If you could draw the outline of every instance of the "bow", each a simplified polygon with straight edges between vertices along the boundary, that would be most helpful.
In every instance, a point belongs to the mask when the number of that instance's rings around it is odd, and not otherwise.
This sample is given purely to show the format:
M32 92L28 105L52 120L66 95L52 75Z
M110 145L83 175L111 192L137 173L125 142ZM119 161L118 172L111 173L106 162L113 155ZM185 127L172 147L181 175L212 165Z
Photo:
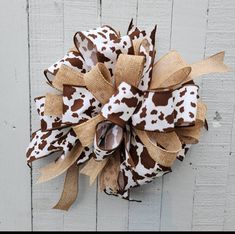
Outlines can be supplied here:
M26 153L28 164L57 151L61 152L59 158L54 162L41 169L41 175L38 182L44 182L52 179L67 171L64 187L60 200L54 208L68 210L76 198L78 191L78 172L89 175L91 185L99 175L100 189L111 195L117 196L130 200L129 193L131 188L150 182L155 178L170 172L176 158L183 160L187 151L192 144L198 143L201 131L206 122L206 106L199 98L198 92L199 88L193 81L196 77L214 72L224 72L228 70L227 66L223 64L224 52L216 54L202 61L192 64L187 64L177 51L171 51L155 63L155 39L156 27L148 34L134 26L131 21L126 35L122 36L108 25L87 31L77 32L74 36L74 47L60 60L44 71L48 84L59 91L57 94L49 93L44 96L34 98L41 123L41 128L32 134L32 139Z

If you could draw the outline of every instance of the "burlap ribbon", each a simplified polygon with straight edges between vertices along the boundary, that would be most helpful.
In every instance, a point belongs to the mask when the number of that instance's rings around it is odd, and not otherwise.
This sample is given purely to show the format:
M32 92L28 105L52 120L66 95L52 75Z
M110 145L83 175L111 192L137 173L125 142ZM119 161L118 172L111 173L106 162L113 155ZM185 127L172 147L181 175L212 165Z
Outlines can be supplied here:
M214 72L225 72L229 70L223 62L224 52L219 53L199 62L192 64L187 64L176 51L171 51L155 63L155 36L156 26L150 34L135 28L131 21L127 35L122 36L109 26L105 26L95 29L76 33L74 37L75 46L60 60L44 71L50 85L60 91L60 95L49 93L44 96L35 98L36 105L41 122L41 129L33 133L31 142L27 150L27 163L32 162L57 151L62 152L59 158L54 162L41 169L41 175L38 182L44 182L52 179L67 171L63 192L59 202L54 208L68 210L75 200L78 192L78 177L80 164L84 165L80 172L90 177L90 185L99 177L100 189L109 194L129 199L129 189L150 182L155 178L169 172L176 158L183 159L191 144L198 143L201 130L205 124L206 112L206 105L199 98L198 91L199 87L193 83L196 77Z

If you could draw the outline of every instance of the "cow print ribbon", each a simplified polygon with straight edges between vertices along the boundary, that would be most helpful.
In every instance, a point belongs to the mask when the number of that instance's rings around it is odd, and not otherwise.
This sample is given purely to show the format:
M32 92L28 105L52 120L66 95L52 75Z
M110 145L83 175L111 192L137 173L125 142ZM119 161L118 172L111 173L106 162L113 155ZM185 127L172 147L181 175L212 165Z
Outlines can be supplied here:
M98 176L100 188L105 193L130 200L130 189L150 182L154 179L170 172L176 158L182 161L191 145L198 143L201 131L206 122L206 106L199 98L199 87L193 82L196 77L214 72L226 72L229 68L223 63L224 51L193 64L189 64L175 51L171 51L155 63L155 39L156 27L149 33L134 26L131 20L127 34L123 36L112 28L106 25L92 30L77 32L74 36L74 45L64 57L44 71L48 84L57 90L56 94L51 93L35 98L35 103L40 119L40 129L34 132L26 153L27 164L56 152L61 152L56 160L40 170L39 182L45 182L67 172L64 187L61 198L54 208L68 210L77 197L78 187L78 175L82 173L90 177L91 185Z

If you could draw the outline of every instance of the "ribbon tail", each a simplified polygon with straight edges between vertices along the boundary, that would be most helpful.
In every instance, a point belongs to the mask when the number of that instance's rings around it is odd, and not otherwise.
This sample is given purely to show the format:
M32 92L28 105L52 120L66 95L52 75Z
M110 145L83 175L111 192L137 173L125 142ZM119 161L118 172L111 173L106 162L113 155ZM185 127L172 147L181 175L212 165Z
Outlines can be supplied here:
M198 62L191 65L192 70L190 74L185 82L187 82L193 79L202 75L213 73L220 73L227 72L230 70L228 66L224 64L224 58L225 52L223 51L209 57L204 60Z
M90 177L90 185L92 185L96 179L107 163L109 159L110 158L106 158L101 161L95 161L92 157L82 169L80 172L82 174L84 174Z
M105 166L100 174L99 181L99 190L102 191L106 192L106 194L110 195L107 191L107 189L111 192L115 194L116 194L119 189L118 180L120 169L120 151L115 151L113 157L110 157L108 162Z
M60 158L60 159L54 162L53 162L46 166L40 169L40 172L41 174L37 182L38 183L40 183L48 181L60 175L66 171L69 167L75 163L82 152L83 148L80 143L79 143L75 145L71 151L64 159Z
M71 206L75 201L78 195L78 183L79 173L79 169L76 163L74 163L67 171L67 173L65 179L63 190L59 201L58 202L53 208L54 209L56 209L68 211Z
M133 21L133 17L130 22L127 30L127 35L130 31L134 26Z

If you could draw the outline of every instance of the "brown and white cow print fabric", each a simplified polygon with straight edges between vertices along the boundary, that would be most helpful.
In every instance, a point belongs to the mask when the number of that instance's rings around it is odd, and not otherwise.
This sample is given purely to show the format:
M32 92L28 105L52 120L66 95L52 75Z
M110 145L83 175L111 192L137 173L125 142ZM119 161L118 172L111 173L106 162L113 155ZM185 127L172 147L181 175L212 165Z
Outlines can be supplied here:
M152 31L148 34L145 30L141 31L139 28L134 26L132 21L131 22L128 29L128 34L130 37L133 43L135 43L135 41L141 41L141 42L138 49L140 51L136 51L137 55L144 56L145 58L145 63L144 67L143 74L141 81L139 84L138 88L143 91L148 89L151 81L152 75L153 64L155 59L155 41L156 31L157 27L155 26Z
M122 126L128 121L135 111L138 104L141 99L141 94L138 89L133 86L130 85L125 82L122 82L119 86L116 93L109 99L109 102L104 105L101 112L103 116L113 122Z
M45 107L45 102L46 98L45 96L41 96L41 97L34 98L37 110L37 111L39 115L41 123L41 130L44 131L48 130L55 129L65 126L66 125L62 123L62 116L55 116L45 115L45 111L44 113Z
M177 156L177 160L178 159L181 161L183 161L185 157L188 152L188 151L192 145L193 144L187 144L183 143L182 145L182 149L180 151Z
M66 65L82 73L85 73L89 71L94 63L84 59L82 55L83 53L90 54L90 59L91 58L95 58L97 63L97 59L96 50L92 50L95 44L105 41L118 38L118 34L115 30L108 26L104 26L92 30L77 32L79 33L75 34L74 40L75 44L79 49L78 51L72 50L67 53L64 57L57 62L53 64L48 68L44 71L44 73L50 84L58 71L62 64ZM87 44L83 45L79 46L77 42L77 37L79 36L83 38L87 38L86 43ZM93 51L95 52L94 57L89 51ZM89 56L86 56L86 58L89 57ZM90 48L90 50L89 49L85 48Z
M105 46L109 41L118 39L120 37L119 36L115 30L108 26L103 26L92 30L84 31L77 32L74 36L74 43L76 47L81 54L84 59L85 62L89 68L90 70L93 65L94 67L98 61L99 53L101 53L100 56L102 56L103 55L99 48L97 48L98 45L102 45L102 48L107 46Z
M120 175L119 181L123 181L120 183L122 192L129 189L133 187L139 186L146 183L150 183L155 178L167 173L171 171L171 168L167 168L156 163L150 156L146 148L134 131L131 132L133 133L129 133L130 141L130 148L128 151L128 147L125 147L125 154L123 154L121 158ZM125 145L128 145L127 141Z
M101 111L102 115L107 119L123 127L130 119L133 126L141 130L156 131L161 132L173 130L174 126L188 126L195 123L197 106L198 87L195 85L187 85L173 91L150 91L142 92L130 85L124 82L119 85L117 92L109 99L109 102L104 105Z
M72 128L63 128L61 129L57 129L45 131L38 130L32 134L32 139L26 151L27 161L29 163L49 155L54 152L61 151L62 153L60 156L61 159L64 159L71 151L74 146L78 141L77 137ZM82 152L77 161L78 166L79 165L87 161L91 156L93 152L93 147L92 145L84 148Z
M98 44L97 45L97 54L98 62L104 63L110 72L111 76L113 76L116 63L117 60L119 55L122 54L134 54L134 50L133 47L132 42L129 36L124 36L114 40L108 41L106 42L108 43Z
M187 85L173 91L153 92L152 91L144 93L142 102L140 107L132 116L132 124L137 128L142 130L163 132L172 130L176 126L187 126L191 125L195 123L197 107L197 103L198 87L194 85Z
M78 32L75 36L74 38L75 44L83 57L85 62L90 68L95 65L99 62L103 63L109 69L111 76L113 76L115 65L119 54L133 54L134 52L131 38L127 35L122 37L115 37L113 33L108 35L108 36L113 34L112 39L104 37L102 37L102 39L97 40L99 39L92 40L92 37L88 37L85 35L91 35L89 34L85 34L82 32ZM96 35L94 31L93 35ZM95 44L94 41L98 41Z
M33 133L31 141L26 151L27 161L28 163L38 159L46 156L56 151L60 151L62 149L55 146L54 147L54 143L62 137L67 136L65 135L69 132L70 128L63 128L61 129L57 129L45 131L39 130Z
M121 36L112 28L110 26L104 25L105 26L98 27L90 30L77 32L74 36L74 43L77 48L79 51L85 48L79 48L82 47L79 43L81 42L80 39L81 35L91 42L95 45L106 42L110 40L115 40ZM86 47L85 50L86 52ZM76 40L77 38L77 42Z
M64 85L63 92L63 113L62 122L68 124L79 124L95 116L100 112L101 108L101 103L90 93L86 87L66 85Z
M94 149L93 144L89 145L91 146L85 147L84 148L77 161L77 165L81 165L87 161L92 157L94 153L93 154L93 150L94 152L93 147Z
M72 128L63 136L61 137L56 141L55 142L54 141L52 145L63 152L61 156L59 157L62 159L64 159L73 148L78 141L78 140L75 133Z
M61 59L52 65L44 71L44 73L49 83L51 84L54 77L62 65L66 65L72 68L77 71L82 72L80 73L85 73L90 70L89 69L89 68L85 62L81 55L78 51L71 51L67 53L66 54L66 55Z
M175 121L174 119L175 126L187 126L191 124L194 124L196 119L197 105L198 93L198 89L199 89L197 85L186 85L181 88L177 90L173 91L173 95L175 114Z

